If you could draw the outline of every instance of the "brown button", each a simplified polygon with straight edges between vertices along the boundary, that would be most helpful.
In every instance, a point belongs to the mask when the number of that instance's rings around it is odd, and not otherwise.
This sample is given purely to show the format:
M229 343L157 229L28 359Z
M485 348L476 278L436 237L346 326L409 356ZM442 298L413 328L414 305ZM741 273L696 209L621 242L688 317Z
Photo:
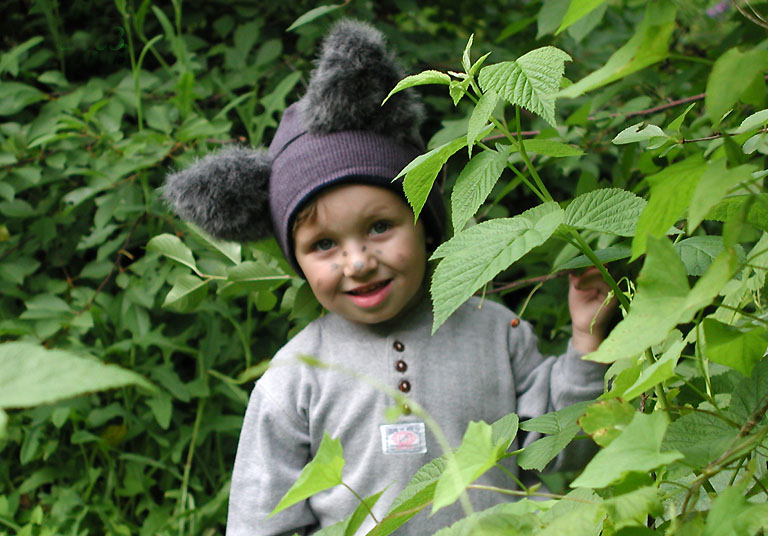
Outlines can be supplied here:
M512 327L516 327L518 326L520 322L518 318L513 318L510 322L510 326Z
M393 345L394 349L399 352L405 351L404 350L404 345L403 343L399 341L395 341Z
M403 414L407 415L411 414L411 410L412 411L409 405L406 404L402 406L402 408Z
M398 385L399 390L405 393L409 392L411 388L411 383L407 380L401 380Z
M395 367L398 372L403 373L407 370L407 364L406 362L402 360L398 360L396 363Z

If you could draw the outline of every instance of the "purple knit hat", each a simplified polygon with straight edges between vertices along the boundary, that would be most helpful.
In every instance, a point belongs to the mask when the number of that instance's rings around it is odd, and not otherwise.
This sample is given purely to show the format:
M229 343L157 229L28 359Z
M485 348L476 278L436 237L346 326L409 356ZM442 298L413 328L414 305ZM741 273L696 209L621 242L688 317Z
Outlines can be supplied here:
M241 241L261 238L273 232L286 257L300 275L293 248L292 229L295 216L305 203L325 188L344 183L372 184L390 189L405 199L401 181L392 181L404 167L424 150L418 131L423 117L423 107L414 93L408 90L397 93L382 107L381 102L404 75L385 43L383 35L368 24L346 19L338 22L325 38L316 67L311 76L307 92L300 100L286 109L269 149L230 148L205 157L190 168L168 175L163 195L182 218L192 221L217 238ZM434 187L421 213L427 236L436 247L443 238L445 211L440 193Z

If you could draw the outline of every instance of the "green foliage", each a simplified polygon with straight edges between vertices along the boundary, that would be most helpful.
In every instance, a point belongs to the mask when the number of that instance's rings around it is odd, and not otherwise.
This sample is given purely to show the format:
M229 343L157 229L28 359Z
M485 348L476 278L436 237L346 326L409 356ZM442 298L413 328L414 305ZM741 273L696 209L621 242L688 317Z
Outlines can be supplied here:
M424 95L436 132L428 152L402 171L406 193L418 216L433 182L445 187L454 235L434 252L431 288L436 328L475 291L524 311L549 349L562 349L569 331L559 271L597 265L621 302L623 317L601 347L587 358L609 364L604 399L519 424L544 436L514 454L506 451L519 426L514 415L493 425L473 422L463 444L422 468L370 534L389 535L420 511L460 500L478 476L513 454L519 465L541 470L571 441L595 441L601 450L568 488L545 494L535 486L503 491L521 500L470 515L439 534L756 534L766 530L766 349L768 238L766 57L763 29L724 2L600 1L377 3L243 5L144 1L97 4L35 2L29 13L5 8L0 74L0 416L0 534L214 534L224 532L230 469L250 383L262 373L274 351L319 313L319 306L271 241L239 245L217 241L170 216L158 197L164 173L228 143L268 143L283 109L299 95L319 37L332 18L353 14L384 28L404 63L424 70L400 82L391 93L410 87ZM329 459L317 458L310 467L333 467L331 479L315 472L297 485L305 494L342 482L340 444ZM324 534L354 534L379 494L364 499L355 513ZM556 281L525 289L553 274Z

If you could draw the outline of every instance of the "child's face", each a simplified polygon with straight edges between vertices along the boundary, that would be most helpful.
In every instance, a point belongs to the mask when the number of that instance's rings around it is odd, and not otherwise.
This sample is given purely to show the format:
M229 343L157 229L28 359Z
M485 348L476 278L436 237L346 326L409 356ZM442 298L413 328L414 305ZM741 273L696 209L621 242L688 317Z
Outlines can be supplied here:
M385 188L370 185L352 184L332 188L320 194L316 201L315 209L294 230L295 253L297 261L318 301L327 309L355 322L373 324L389 320L410 307L418 299L426 268L425 234L421 222L414 226L413 213L403 199Z

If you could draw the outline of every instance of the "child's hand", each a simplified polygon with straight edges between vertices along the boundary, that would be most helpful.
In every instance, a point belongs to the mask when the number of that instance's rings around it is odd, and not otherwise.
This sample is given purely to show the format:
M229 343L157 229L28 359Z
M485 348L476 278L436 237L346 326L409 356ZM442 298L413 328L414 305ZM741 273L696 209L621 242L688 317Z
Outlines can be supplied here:
M603 304L610 291L597 268L591 267L579 275L569 273L569 306L572 322L573 334L572 341L575 349L586 354L595 350L605 337L608 325L617 307L617 301L615 297L607 304Z

